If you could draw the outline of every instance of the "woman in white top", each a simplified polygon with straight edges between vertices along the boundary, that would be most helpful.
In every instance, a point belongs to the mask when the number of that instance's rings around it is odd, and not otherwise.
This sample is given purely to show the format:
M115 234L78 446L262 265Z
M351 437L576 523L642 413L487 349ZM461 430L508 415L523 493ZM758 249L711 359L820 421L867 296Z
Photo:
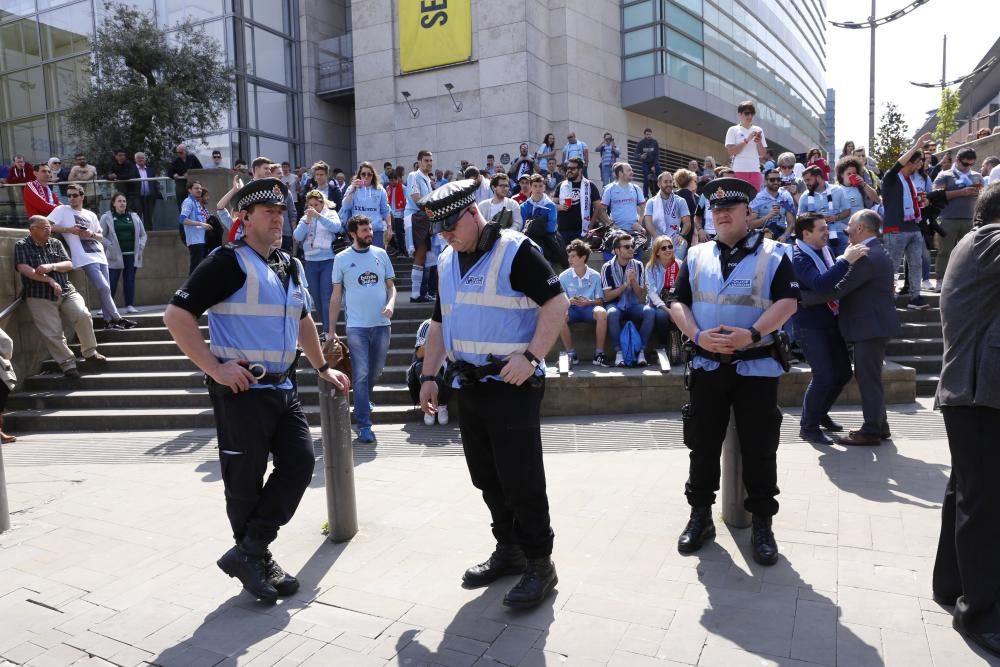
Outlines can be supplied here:
M300 243L304 253L306 280L313 302L313 307L320 312L324 335L330 335L335 324L329 321L329 304L332 292L332 273L334 262L333 244L336 236L343 231L341 220L334 207L321 190L316 189L307 193L305 213L300 219L293 233L294 239Z
M740 116L740 123L728 129L725 142L727 151L731 157L734 176L750 183L759 191L762 187L763 182L760 168L761 160L766 154L767 145L761 127L751 124L756 113L755 105L750 101L744 101L738 105L737 111Z

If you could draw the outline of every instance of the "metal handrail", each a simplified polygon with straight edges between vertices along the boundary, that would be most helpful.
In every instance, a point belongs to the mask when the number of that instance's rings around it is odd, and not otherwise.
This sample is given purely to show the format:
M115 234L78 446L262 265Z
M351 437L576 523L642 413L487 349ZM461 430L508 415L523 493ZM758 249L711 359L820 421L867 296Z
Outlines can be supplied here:
M15 300L0 312L0 321L5 319L15 311L18 306L22 303L24 299L23 295L19 295Z

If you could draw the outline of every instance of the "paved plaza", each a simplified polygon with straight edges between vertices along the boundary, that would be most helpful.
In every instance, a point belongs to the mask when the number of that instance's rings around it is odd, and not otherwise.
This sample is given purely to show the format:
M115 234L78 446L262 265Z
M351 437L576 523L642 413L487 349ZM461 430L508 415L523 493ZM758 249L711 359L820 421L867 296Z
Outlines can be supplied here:
M468 480L456 427L378 426L376 446L354 445L360 533L348 544L334 545L320 533L326 510L322 460L295 518L272 547L278 561L302 580L301 592L270 607L254 602L214 562L231 545L212 431L26 435L3 447L14 530L0 536L0 665L310 665L362 667L383 665L631 667L694 665L727 667L808 665L936 667L999 665L971 647L950 626L950 615L930 599L930 577L949 462L941 417L924 402L890 410L894 440L877 448L817 447L796 439L797 417L786 413L779 459L780 511L774 525L782 556L776 567L762 568L749 559L749 531L719 527L719 537L696 555L680 556L674 544L689 511L682 492L688 463L676 415L628 416L591 424L579 419L548 420L542 425L560 585L545 605L528 613L507 611L500 603L515 577L475 591L460 587L461 572L493 549L486 508ZM851 429L860 424L860 412L844 409L833 416Z

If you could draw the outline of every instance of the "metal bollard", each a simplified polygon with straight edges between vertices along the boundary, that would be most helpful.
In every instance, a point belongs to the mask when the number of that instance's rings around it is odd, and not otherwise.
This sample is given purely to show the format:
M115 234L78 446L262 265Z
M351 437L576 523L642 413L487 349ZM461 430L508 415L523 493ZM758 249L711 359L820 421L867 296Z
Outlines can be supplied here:
M748 528L752 522L752 515L744 509L744 501L747 494L742 478L742 462L739 439L734 412L731 409L729 423L722 450L722 472L721 481L722 503L722 513L723 521L728 525L735 528Z
M338 392L335 386L320 378L318 382L325 469L328 522L330 539L336 543L348 541L356 534L358 529L353 456L348 395L344 392Z
M6 490L6 485L2 449L0 445L0 534L1 534L11 529L9 514L9 508Z

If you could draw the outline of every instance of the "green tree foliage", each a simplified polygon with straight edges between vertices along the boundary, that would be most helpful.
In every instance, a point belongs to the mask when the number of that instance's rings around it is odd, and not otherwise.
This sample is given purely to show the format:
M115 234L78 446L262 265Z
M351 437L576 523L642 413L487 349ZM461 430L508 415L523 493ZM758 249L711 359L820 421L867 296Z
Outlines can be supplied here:
M885 106L885 110L880 120L880 124L875 137L875 145L872 150L872 156L882 174L894 165L897 159L910 148L911 143L908 126L895 103L889 102Z
M940 104L937 112L938 122L934 133L934 137L938 144L938 150L944 150L948 148L947 143L950 136L958 129L958 125L956 117L960 104L960 97L958 93L949 88L943 88L941 92Z
M179 40L157 27L151 15L122 2L108 0L105 4L105 18L98 28L93 42L92 79L89 88L75 98L68 114L70 127L81 148L87 151L99 166L111 165L113 148L123 147L130 159L134 151L144 151L153 164L168 159L177 143L204 136L217 128L220 119L233 104L232 70L226 66L222 48L216 40L186 20L171 28L184 38Z

